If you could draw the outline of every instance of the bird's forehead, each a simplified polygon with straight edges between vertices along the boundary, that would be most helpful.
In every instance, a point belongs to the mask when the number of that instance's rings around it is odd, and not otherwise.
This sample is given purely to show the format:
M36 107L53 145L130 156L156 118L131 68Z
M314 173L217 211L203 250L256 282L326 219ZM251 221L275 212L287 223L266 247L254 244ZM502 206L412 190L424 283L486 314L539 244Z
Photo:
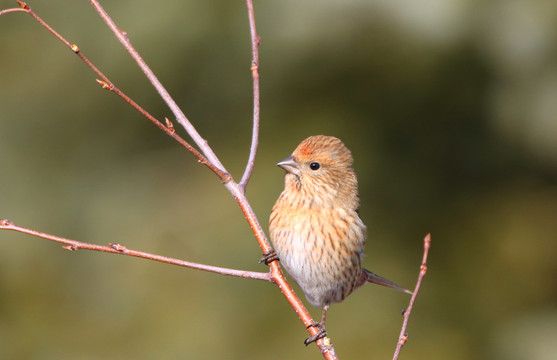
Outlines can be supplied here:
M301 157L308 158L314 156L316 152L315 149L315 147L310 145L311 144L302 144L297 150L299 156Z
M295 154L297 158L306 160L310 159L316 161L325 160L330 158L330 155L328 151L318 150L315 145L316 144L307 143L306 144L302 144L296 150Z

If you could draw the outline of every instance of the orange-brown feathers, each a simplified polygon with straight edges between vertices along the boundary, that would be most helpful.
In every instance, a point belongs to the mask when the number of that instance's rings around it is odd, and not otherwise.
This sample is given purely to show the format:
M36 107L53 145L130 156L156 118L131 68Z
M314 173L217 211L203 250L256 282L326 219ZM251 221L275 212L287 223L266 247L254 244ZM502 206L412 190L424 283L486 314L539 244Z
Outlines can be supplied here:
M298 162L317 161L325 162L340 168L345 167L352 167L353 159L350 151L338 138L330 136L318 135L307 138L300 143L293 153L293 155Z
M286 171L284 191L280 195L271 212L269 227L270 237L283 267L302 289L311 305L322 307L324 311L322 320L324 325L325 314L330 304L342 301L365 282L372 282L404 291L401 287L362 268L361 262L366 236L366 228L358 214L359 201L356 175L352 167L353 159L351 153L340 140L334 137L320 135L310 137L302 141L292 155L277 164ZM312 337L309 342L316 340Z
M287 173L285 177L285 188L272 210L270 221L270 236L282 264L303 290L310 303L315 306L324 306L341 301L355 289L361 273L361 255L364 248L366 229L357 212L359 201L356 175L352 167L353 160L350 152L340 140L334 137L321 135L310 137L302 141L291 156L278 163Z
M301 198L311 201L313 205L321 206L325 205L346 207L354 210L358 209L359 204L356 174L352 167L353 160L350 150L336 137L319 135L310 137L302 141L292 154L290 167L286 170L290 173L286 176L285 187L293 192L298 192L302 194Z

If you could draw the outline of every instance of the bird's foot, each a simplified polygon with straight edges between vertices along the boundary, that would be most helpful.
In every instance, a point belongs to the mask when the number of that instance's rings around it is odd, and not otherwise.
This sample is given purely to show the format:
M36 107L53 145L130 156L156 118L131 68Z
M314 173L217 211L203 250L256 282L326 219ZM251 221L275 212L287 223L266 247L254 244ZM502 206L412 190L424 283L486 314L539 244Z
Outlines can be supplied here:
M305 339L304 343L306 346L314 342L327 336L328 335L323 324L315 322L305 327L308 329L311 327L316 327L320 330L313 336L309 337Z
M259 261L259 263L265 263L265 265L269 265L272 261L279 260L279 258L275 251L273 250L271 250L263 254L263 256Z

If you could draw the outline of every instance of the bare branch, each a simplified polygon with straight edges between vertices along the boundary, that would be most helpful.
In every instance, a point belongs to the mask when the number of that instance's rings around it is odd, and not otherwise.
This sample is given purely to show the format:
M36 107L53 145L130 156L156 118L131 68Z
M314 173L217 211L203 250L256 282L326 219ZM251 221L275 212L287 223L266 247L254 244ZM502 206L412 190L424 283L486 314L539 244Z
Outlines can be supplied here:
M417 296L421 286L422 281L427 272L427 259L430 246L431 242L431 237L429 233L424 239L424 249L422 261L418 278L413 294L410 300L409 305L403 314L404 318L401 330L393 358L393 360L397 360L403 345L407 342L408 336L406 332L407 327L410 316L412 310Z
M228 173L209 145L207 141L203 139L164 87L136 50L132 45L126 33L117 27L115 23L101 6L97 0L89 0L89 1L120 42L139 66L145 75L174 114L177 120L185 129L189 135L197 145L208 160L216 167L224 173Z
M218 176L223 183L232 181L232 176L219 168L211 162L196 149L177 134L172 126L168 126L169 121L167 120L166 126L139 105L123 92L106 76L84 55L76 44L73 44L68 41L41 18L24 2L18 1L20 8L7 9L0 12L0 15L12 12L22 12L30 15L41 25L51 33L73 52L98 76L103 80L96 79L102 88L113 92L119 96L160 129L170 136L197 158L198 162L206 166Z
M124 255L141 258L199 270L230 276L240 277L250 279L265 280L271 283L271 277L270 273L266 273L238 270L212 266L185 261L145 252L129 249L119 244L112 244L105 246L81 242L41 232L16 225L5 219L0 219L0 230L10 230L27 234L64 244L63 248L71 251L75 251L83 249L110 253Z
M252 139L249 158L246 167L245 171L240 182L240 185L244 191L250 179L255 163L255 159L257 151L259 139L260 107L259 80L259 46L261 40L256 31L254 9L252 0L247 0L247 4L252 47L252 63L251 67L253 82L253 120Z
M19 0L17 1L19 8L14 8L2 10L0 12L0 16L8 13L15 12L27 12L29 9L28 5L23 2Z

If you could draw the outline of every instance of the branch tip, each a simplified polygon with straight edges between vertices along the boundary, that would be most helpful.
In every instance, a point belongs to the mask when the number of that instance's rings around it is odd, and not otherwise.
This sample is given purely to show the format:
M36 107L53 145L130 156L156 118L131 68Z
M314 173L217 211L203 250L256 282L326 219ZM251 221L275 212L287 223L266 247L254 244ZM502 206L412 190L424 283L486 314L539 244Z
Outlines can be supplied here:
M18 0L17 3L19 7L25 10L30 10L30 7L24 2L20 0Z
M424 247L422 260L418 277L413 293L408 306L402 313L404 318L402 326L397 344L393 358L393 360L397 360L399 356L401 350L403 346L408 340L408 334L406 331L410 315L414 305L416 297L420 289L422 281L427 271L427 265L426 265L431 242L431 237L428 233L424 239Z

